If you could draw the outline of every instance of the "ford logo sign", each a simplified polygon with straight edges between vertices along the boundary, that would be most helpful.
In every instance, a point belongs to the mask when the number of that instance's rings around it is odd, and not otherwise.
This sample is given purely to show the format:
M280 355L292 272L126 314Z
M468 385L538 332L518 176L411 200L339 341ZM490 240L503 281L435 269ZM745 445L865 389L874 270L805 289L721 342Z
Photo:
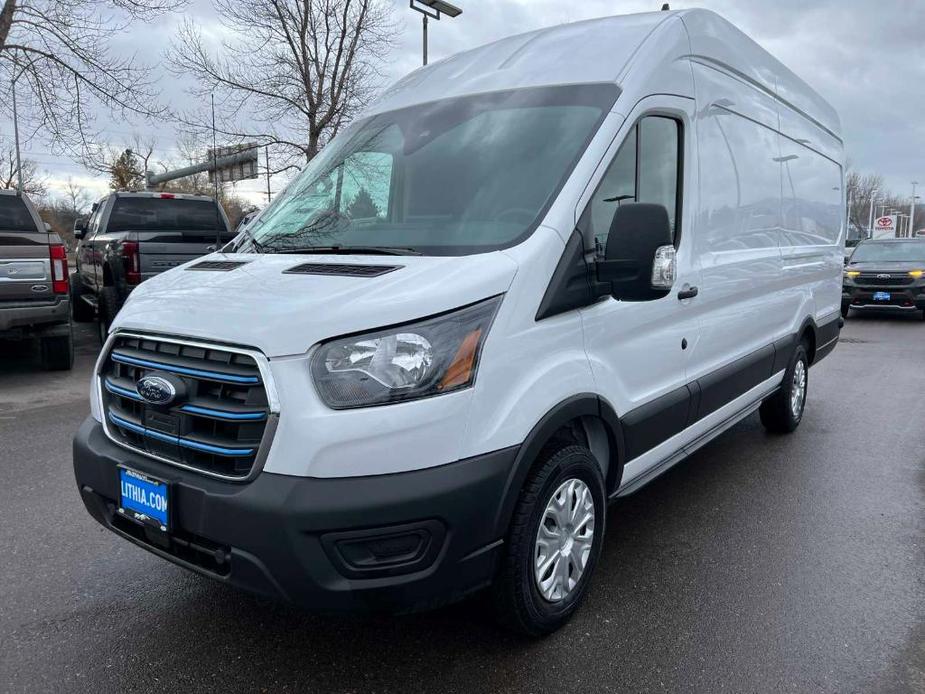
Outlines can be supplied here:
M137 391L142 398L150 404L163 406L168 405L176 399L177 393L177 389L173 383L166 378L155 375L148 375L137 381L136 386Z
M883 273L884 274L878 274L877 277L879 279L890 279L892 275Z

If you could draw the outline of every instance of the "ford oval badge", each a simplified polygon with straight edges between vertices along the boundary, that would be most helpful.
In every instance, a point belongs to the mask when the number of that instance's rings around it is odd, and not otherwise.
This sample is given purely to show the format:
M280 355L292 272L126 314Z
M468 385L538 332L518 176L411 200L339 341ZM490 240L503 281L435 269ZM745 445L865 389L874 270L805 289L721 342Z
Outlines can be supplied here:
M137 381L136 386L137 391L142 398L148 403L156 405L168 405L173 402L177 395L177 388L168 380L160 376L152 375L148 375Z

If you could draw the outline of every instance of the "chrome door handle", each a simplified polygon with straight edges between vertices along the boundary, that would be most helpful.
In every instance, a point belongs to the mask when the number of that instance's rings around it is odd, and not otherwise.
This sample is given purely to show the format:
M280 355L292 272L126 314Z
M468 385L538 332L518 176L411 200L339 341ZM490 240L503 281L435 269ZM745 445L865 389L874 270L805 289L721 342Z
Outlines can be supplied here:
M686 285L678 292L677 297L680 300L684 300L696 297L699 291L696 286L688 286Z

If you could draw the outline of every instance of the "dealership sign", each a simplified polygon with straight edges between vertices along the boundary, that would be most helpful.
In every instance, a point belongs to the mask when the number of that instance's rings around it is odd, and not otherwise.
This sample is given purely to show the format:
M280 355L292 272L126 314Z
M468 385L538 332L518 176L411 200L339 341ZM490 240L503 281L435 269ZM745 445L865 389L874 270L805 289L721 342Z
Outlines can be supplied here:
M896 237L897 223L897 215L889 215L876 218L874 224L873 233L873 237L876 238Z

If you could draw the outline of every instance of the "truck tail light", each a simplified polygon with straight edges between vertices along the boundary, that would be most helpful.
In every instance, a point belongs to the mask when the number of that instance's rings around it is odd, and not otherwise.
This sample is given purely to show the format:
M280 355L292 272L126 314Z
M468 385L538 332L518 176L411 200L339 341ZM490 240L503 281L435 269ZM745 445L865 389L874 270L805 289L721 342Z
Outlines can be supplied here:
M67 270L67 260L65 246L58 244L50 246L50 255L53 293L59 295L65 295L69 293L69 282Z
M130 285L135 285L140 284L141 280L140 266L139 247L139 243L126 241L122 243L122 252L123 264L125 272L126 283Z

